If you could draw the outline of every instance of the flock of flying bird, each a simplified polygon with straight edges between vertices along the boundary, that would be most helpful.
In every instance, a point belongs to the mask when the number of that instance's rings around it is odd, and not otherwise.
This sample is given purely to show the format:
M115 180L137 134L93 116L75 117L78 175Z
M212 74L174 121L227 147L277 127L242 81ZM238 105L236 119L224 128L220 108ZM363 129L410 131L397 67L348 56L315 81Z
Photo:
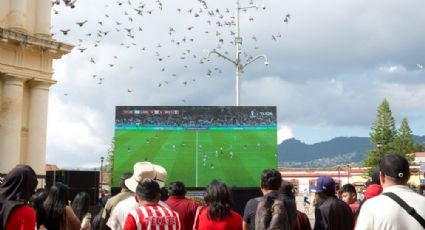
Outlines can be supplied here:
M134 53L142 55L151 55L156 62L153 66L158 67L158 75L164 75L170 78L156 82L156 87L163 87L174 81L179 81L183 87L196 82L199 78L186 79L178 74L179 70L167 63L172 60L179 61L180 70L189 68L197 64L210 64L202 68L207 70L202 75L210 77L223 73L222 67L212 66L210 61L206 58L206 54L196 49L196 44L201 40L201 36L208 36L212 41L211 48L227 56L233 56L233 52L228 52L229 49L233 50L236 33L235 18L235 9L210 7L207 0L196 0L198 4L190 4L190 8L174 8L179 16L178 21L185 16L178 25L170 26L162 28L165 36L155 39L156 44L148 44L142 40L144 36L151 36L144 29L139 18L164 13L162 16L165 17L163 0L107 0L102 3L104 7L102 17L92 21L85 19L80 20L76 19L74 25L69 25L65 28L54 29L53 36L59 33L65 36L75 33L83 36L70 43L77 44L76 50L87 58L88 63L95 65L99 64L96 55L96 48L101 48L104 40L111 36L121 36L120 46L122 50L116 54L112 58L102 69L113 68L124 63L119 63L119 56ZM250 40L253 47L252 51L259 50L259 35L252 34L243 38ZM103 73L92 73L91 76L98 85L102 85L107 74ZM288 24L292 15L283 12L278 20L276 28L279 28L279 24ZM78 0L62 0L64 4L73 10L78 10ZM279 32L269 35L269 39L273 42L277 42L284 36ZM52 3L54 16L60 14L59 10L54 7L61 4L61 0L53 0ZM250 23L257 19L253 16L249 16L246 11L243 23ZM241 55L247 63L254 57L243 51ZM171 45L180 49L177 53L166 54ZM255 7L253 0L248 0L248 6ZM416 64L417 69L423 69L423 64ZM204 24L195 23L194 20L201 20ZM129 66L127 70L133 70L135 66ZM126 92L131 93L133 89L128 88Z
M156 87L163 87L173 81L180 82L184 87L197 81L199 78L186 79L178 74L179 71L168 70L171 65L167 62L178 60L181 68L187 69L196 64L205 64L209 61L206 54L196 48L201 36L208 36L213 43L209 47L227 56L234 56L233 52L226 51L226 49L234 49L236 32L235 19L235 11L228 8L211 8L206 0L196 0L198 4L190 4L191 8L176 8L179 19L185 17L178 25L162 28L164 35L160 38L154 38L156 44L148 44L142 40L145 36L150 36L141 23L143 20L139 17L145 17L164 12L165 7L161 0L108 0L103 2L104 9L99 11L104 15L94 21L85 19L75 20L75 24L62 28L53 28L53 36L58 35L77 38L77 41L70 41L91 65L101 64L105 65L102 69L106 70L128 62L120 63L119 56L130 54L151 55L156 62L153 66L157 66L159 74L169 76L169 77L156 83ZM104 63L104 57L101 62L96 49L101 47L109 37L114 37L114 42L119 35L122 42L119 42L120 52L112 54L107 64ZM210 77L223 73L222 68L215 66L208 66L204 76ZM78 10L80 4L75 0L62 0L68 8L60 8L60 10ZM90 73L97 84L102 85L109 74L101 73ZM253 44L252 50L259 50L259 36L253 34L245 37ZM278 32L268 36L271 42L277 42L284 36ZM61 15L57 6L61 4L60 0L53 0L53 15ZM283 25L289 23L291 15L283 12L280 21ZM255 16L249 16L245 9L244 24L255 20ZM247 62L253 59L251 55L242 51L241 56ZM171 50L180 50L176 53L166 54ZM193 22L194 20L201 20L203 24ZM134 70L135 66L128 66L129 70ZM255 6L252 0L247 5ZM126 92L131 93L133 89L128 88ZM253 15L257 12L253 10ZM185 25L181 23L190 23Z

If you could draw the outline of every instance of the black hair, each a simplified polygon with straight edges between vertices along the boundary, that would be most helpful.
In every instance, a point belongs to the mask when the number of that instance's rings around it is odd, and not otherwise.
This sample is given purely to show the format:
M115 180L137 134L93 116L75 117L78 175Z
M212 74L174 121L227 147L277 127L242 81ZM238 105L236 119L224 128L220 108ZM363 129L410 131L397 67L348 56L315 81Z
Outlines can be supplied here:
M145 179L138 183L138 184L136 188L136 193L141 200L143 200L151 202L157 202L158 195L160 194L160 187L158 183L154 180L150 179Z
M50 188L48 195L46 199L43 203L44 213L44 219L41 224L42 224L48 229L61 229L64 217L65 217L65 210L67 201L67 197L68 187L67 185L60 182L58 182Z
M36 217L37 229L40 227L40 223L41 223L44 217L43 214L44 213L43 208L43 203L46 199L48 195L48 191L47 190L43 188L39 188L39 190L38 188L33 196L32 196L30 201L31 203L32 208L34 209L36 213Z
M187 191L185 186L183 182L179 181L175 181L177 182L172 182L169 187L168 190L169 195L180 196L185 196Z
M261 175L261 188L269 190L278 190L280 187L281 186L282 178L281 174L278 170L274 169L264 169Z
M160 190L160 196L161 194L160 199L161 201L165 201L169 198L168 189L166 187L162 187Z
M371 179L371 183L369 184L376 184L380 185L380 173L379 169L377 170L372 174Z
M87 213L89 208L90 200L88 193L84 192L79 192L75 197L72 203L72 208L75 214L78 218L81 222Z
M294 188L293 184L288 181L284 180L283 179L281 185L279 189L279 193L287 196L291 198L295 199Z
M355 194L356 195L357 193L355 188L354 185L350 184L346 184L342 186L341 189L342 193L347 192L351 194Z
M227 217L230 213L231 209L233 205L233 199L232 194L230 190L224 182L217 180L213 180L206 189L204 200L208 206L208 214L209 218L215 221L221 220Z
M102 214L104 210L104 209L103 207L93 219L91 225L92 230L95 230L104 229L104 226L102 226L103 223L101 222L105 219L102 219Z
M123 188L127 188L124 182L125 182L126 179L131 178L133 174L129 172L125 172L127 173L123 173L120 177L120 187Z
M40 188L36 190L36 191L32 196L30 200L31 205L33 208L33 209L37 211L38 210L43 208L43 203L47 197L48 196L48 192L47 190L43 188Z

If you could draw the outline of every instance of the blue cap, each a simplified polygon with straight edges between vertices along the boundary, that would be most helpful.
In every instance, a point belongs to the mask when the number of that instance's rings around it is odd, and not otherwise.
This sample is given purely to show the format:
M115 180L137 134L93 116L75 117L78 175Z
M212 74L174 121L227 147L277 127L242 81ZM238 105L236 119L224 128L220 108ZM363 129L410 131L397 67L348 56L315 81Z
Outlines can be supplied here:
M326 176L322 176L318 178L316 182L316 192L335 192L336 187L335 186L335 181L331 178L333 177Z

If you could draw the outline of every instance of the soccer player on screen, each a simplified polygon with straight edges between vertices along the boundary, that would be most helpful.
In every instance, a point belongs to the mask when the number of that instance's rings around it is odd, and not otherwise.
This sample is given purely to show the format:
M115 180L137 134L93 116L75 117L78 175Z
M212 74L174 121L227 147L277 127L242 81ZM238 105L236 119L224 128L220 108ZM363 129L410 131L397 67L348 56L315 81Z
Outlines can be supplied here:
M203 166L206 166L206 163L207 159L205 158L201 159L203 160Z

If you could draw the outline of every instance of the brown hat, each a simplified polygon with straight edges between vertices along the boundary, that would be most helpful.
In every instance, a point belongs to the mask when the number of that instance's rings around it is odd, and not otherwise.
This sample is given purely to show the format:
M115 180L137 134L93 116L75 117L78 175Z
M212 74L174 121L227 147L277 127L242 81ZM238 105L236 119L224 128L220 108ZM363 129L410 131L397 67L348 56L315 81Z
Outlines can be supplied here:
M136 191L136 188L139 182L143 180L148 178L154 180L158 183L161 188L164 187L166 179L167 179L167 173L165 169L161 166L153 164L150 162L144 161L146 162L139 162L135 163L134 167L133 176L125 180L125 182L124 182L128 189L134 192Z
M388 176L399 179L403 179L408 177L410 176L409 165L408 161L403 157L397 154L390 154L381 159L379 166L380 171L385 175Z

